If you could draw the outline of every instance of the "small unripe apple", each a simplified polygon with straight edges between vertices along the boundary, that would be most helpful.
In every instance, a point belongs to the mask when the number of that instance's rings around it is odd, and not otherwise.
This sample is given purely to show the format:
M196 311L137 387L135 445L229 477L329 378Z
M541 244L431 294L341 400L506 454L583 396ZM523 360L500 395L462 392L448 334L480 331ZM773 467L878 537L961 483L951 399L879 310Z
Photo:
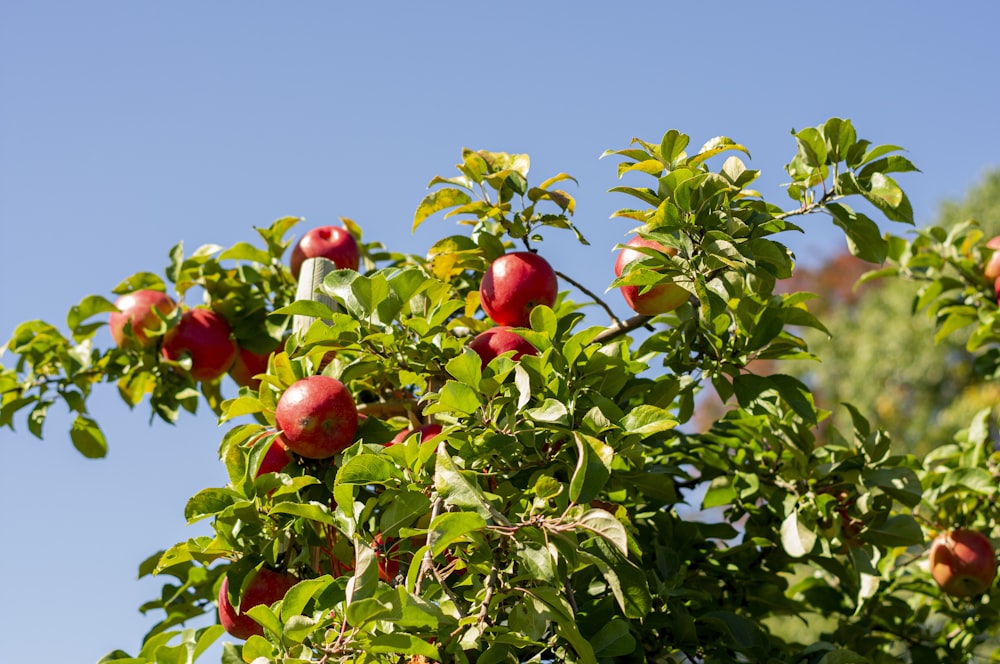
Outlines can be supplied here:
M164 292L144 289L122 295L114 302L119 312L112 312L109 317L109 330L113 340L120 349L126 345L125 326L130 321L134 338L140 346L148 348L153 344L155 339L147 336L149 332L157 330L164 324L161 315L164 319L176 309L176 302Z
M689 293L681 287L671 283L663 283L654 286L643 293L643 286L633 285L620 286L620 290L628 306L638 313L645 315L655 315L669 312L683 305L689 299ZM649 257L647 254L632 248L637 247L651 248L671 256L676 255L678 250L655 241L636 236L628 241L617 257L614 268L616 277L621 277L628 264Z
M990 540L983 534L977 531L966 529L957 529L939 534L932 543L929 554L929 563L932 576L946 594L958 597L967 597L981 594L990 588L996 575L997 569L996 553Z
M350 232L343 228L336 226L321 226L306 232L293 249L290 260L290 270L297 279L304 259L321 257L331 260L340 269L348 269L357 270L360 263L360 250L356 240Z
M530 313L538 305L554 306L558 292L558 281L554 270L546 260L533 252L522 251L505 254L493 261L484 273L480 285L480 299L482 308L491 319L499 325L527 328L530 324Z
M285 391L278 401L275 411L275 420L282 433L284 441L289 449L300 456L312 459L323 459L331 457L350 446L358 427L359 419L356 404L346 386L332 377L317 375L298 380Z
M987 280L992 282L997 280L1000 275L1000 236L995 236L985 243L986 247L993 250L990 255L984 268L984 275Z
M420 436L420 441L423 442L431 439L442 433L442 429L441 425L434 423L429 423L421 426L416 429ZM387 446L401 443L405 441L407 437L414 433L414 429L403 429L397 433Z
M240 600L238 613L228 598L229 582L228 577L224 578L220 588L218 603L220 623L230 635L245 640L254 635L264 636L264 628L245 613L253 607L260 605L270 605L284 598L285 594L298 582L298 578L262 567L249 583Z
M168 360L179 361L185 356L189 356L191 360L190 374L196 381L212 381L225 374L234 363L239 348L231 335L231 329L225 318L211 310L205 309L192 309L183 313L177 326L169 331L164 337L162 349L163 354Z
M529 342L508 326L501 325L489 329L479 334L469 342L468 347L477 353L481 358L483 367L496 357L508 351L514 351L513 360L518 360L525 355L537 355L537 349Z

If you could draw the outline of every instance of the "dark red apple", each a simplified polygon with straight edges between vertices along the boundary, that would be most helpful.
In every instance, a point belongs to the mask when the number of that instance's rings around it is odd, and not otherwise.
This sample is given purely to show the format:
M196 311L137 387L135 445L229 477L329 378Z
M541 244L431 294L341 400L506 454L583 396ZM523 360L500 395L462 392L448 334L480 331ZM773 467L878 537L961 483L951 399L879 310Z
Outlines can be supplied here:
M275 410L275 420L282 432L285 443L292 452L309 459L324 459L339 453L351 444L358 427L359 418L355 402L345 385L331 377L319 375L300 379L290 386L280 397Z
M517 333L511 327L501 325L487 330L479 334L469 342L468 347L477 353L481 358L483 367L496 357L508 351L514 351L513 360L518 360L525 355L537 355L537 349L529 342Z
M989 538L977 531L966 529L957 529L939 534L932 543L929 554L929 562L932 576L946 594L958 597L967 597L981 594L990 588L996 575L997 569L996 553Z
M530 313L538 305L553 306L557 298L558 281L554 270L546 260L533 252L522 251L505 254L493 261L484 273L480 285L480 300L483 309L490 318L499 325L527 328L530 324Z
M295 577L265 568L261 568L252 579L243 594L237 612L228 598L229 582L228 577L223 579L220 589L218 600L220 623L230 635L244 640L254 635L264 636L263 628L245 613L251 608L260 605L270 605L279 600L283 599L288 590L299 581Z
M231 334L231 329L225 318L209 309L192 309L183 313L177 326L165 335L162 348L163 355L169 360L178 361L188 355L191 360L190 376L199 381L212 381L224 375L233 364L238 352L238 347Z
M645 293L642 286L621 286L620 290L628 306L638 313L645 315L655 315L669 312L683 305L689 299L689 293L681 287L671 283L656 284ZM647 257L649 255L630 247L640 247L651 248L671 256L677 254L677 250L654 241L635 236L626 243L626 247L620 251L615 263L615 277L621 277L627 265Z
M434 423L429 423L421 426L416 430L420 435L421 442L429 440L440 434L443 431L441 425ZM393 445L404 442L408 436L414 433L414 429L403 429L397 433L391 441L387 445Z
M267 372L268 361L273 351L258 354L243 347L239 347L237 355L233 364L228 373L237 385L244 387L249 387L254 390L258 390L261 382L256 376Z
M293 249L290 261L290 270L297 279L304 259L321 257L329 259L340 269L348 269L357 270L360 263L360 250L356 240L350 232L343 228L335 226L321 226L306 232Z
M148 337L148 333L159 329L163 324L161 317L168 317L176 307L175 301L164 292L153 290L139 290L119 296L114 305L120 310L109 315L109 330L113 340L119 348L124 348L126 341L125 326L131 320L132 331L138 344L143 347L150 347L156 339Z

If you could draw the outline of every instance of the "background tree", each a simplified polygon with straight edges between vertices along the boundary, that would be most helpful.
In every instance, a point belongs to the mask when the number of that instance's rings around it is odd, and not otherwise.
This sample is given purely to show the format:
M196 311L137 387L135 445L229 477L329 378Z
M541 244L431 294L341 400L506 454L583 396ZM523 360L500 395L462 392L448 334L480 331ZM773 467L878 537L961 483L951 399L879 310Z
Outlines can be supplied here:
M912 315L922 284L899 280L874 280L858 285L858 280L875 266L842 252L816 268L798 268L787 287L792 290L804 290L820 294L811 307L824 322L830 335L810 329L803 333L819 362L791 363L786 371L803 379L814 391L818 404L833 411L832 421L843 424L845 416L836 409L840 402L870 404L872 423L891 432L897 449L922 455L950 441L973 415L985 408L993 408L1000 396L996 383L975 364L974 354L966 349L968 334L935 336L935 320L925 315ZM1000 171L992 171L959 201L944 202L933 224L948 230L973 219L986 238L1000 234Z
M49 409L60 404L75 414L69 437L85 456L101 456L107 444L87 405L94 388L112 382L130 407L148 402L154 415L170 421L206 403L226 426L219 449L229 482L197 492L184 509L188 522L211 520L212 534L176 543L144 560L139 571L166 579L162 593L142 608L164 612L134 657L117 649L101 662L191 662L226 632L243 644L226 643L222 660L251 662L701 662L964 661L993 654L986 638L1000 626L993 537L998 527L998 459L988 438L989 412L979 412L947 446L924 458L893 454L889 434L870 425L861 408L847 405L848 425L819 429L829 416L784 365L811 353L802 329L825 327L808 308L812 295L778 287L793 274L794 260L777 237L809 213L829 213L859 258L888 265L879 273L922 283L921 307L934 313L938 337L971 327L968 348L986 376L1000 368L1000 317L992 288L982 282L983 235L968 225L922 231L913 242L884 236L855 200L893 221L912 224L911 204L893 175L916 169L895 147L859 139L850 120L835 119L794 132L796 154L786 166L793 205L784 209L749 187L759 176L740 159L746 147L720 136L689 152L689 137L676 130L607 153L624 182L612 190L631 202L616 213L650 243L610 286L638 286L638 298L665 284L689 294L622 321L599 295L551 291L543 243L571 234L583 242L565 172L531 185L528 155L463 150L457 175L434 177L413 218L415 228L439 213L468 227L435 243L427 256L404 255L364 238L358 223L342 222L357 245L357 260L318 279L296 282L285 257L294 218L258 230L257 243L172 249L164 276L143 271L121 282L114 292L169 291L177 308L164 307L110 349L94 348L94 333L118 307L103 295L88 296L68 313L69 336L41 320L21 324L5 347L13 363L0 371L0 426L22 423L41 437ZM231 364L236 349L266 356L266 371L243 372L239 394L226 399L216 364ZM698 396L709 384L730 406L702 431L689 430ZM503 331L528 343L485 356L477 339ZM609 324L593 325L580 310L591 303L609 314ZM220 624L198 629L185 626L194 617L219 611ZM708 511L698 519L683 517L694 494ZM202 351L193 340L209 338L229 360ZM496 301L502 289L518 301Z

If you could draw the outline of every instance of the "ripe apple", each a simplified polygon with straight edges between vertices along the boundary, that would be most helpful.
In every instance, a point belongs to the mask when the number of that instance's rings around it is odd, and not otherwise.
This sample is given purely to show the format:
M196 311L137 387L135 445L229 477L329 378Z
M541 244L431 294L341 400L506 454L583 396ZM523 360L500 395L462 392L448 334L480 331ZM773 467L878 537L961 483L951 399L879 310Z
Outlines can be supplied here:
M285 391L278 401L275 411L275 420L282 432L285 443L290 450L303 457L314 459L324 459L339 453L351 444L358 427L359 418L355 402L344 384L332 377L317 375L298 380Z
M268 361L273 351L257 353L240 346L234 362L228 373L237 385L244 387L249 387L254 390L258 390L261 380L253 377L267 372Z
M633 285L620 286L620 290L628 306L638 313L645 315L655 315L672 311L688 301L689 292L672 283L657 284L644 293L643 286ZM672 256L677 254L677 250L655 241L636 236L628 241L617 257L614 268L616 277L621 277L627 265L647 257L646 254L631 247L651 248Z
M996 281L1000 275L1000 236L995 236L985 243L986 247L993 250L984 268L984 275L988 281Z
M255 478L267 473L271 473L280 472L291 462L291 458L288 453L288 449L281 435L277 435L274 439L261 460L260 465L255 475Z
M135 339L142 347L149 348L156 339L148 337L147 333L157 330L164 324L160 317L168 317L176 307L175 301L164 292L149 289L136 291L122 295L116 300L115 305L120 311L109 314L109 329L113 340L119 348L124 348L126 341L125 326L130 321Z
M238 353L238 347L231 335L231 329L225 318L211 310L205 309L192 309L183 313L177 326L169 331L164 337L162 349L163 354L168 360L178 361L186 355L191 359L190 374L196 381L212 381L224 375L233 364Z
M484 273L480 285L480 296L482 308L491 319L499 325L526 327L530 326L530 313L534 307L540 305L553 306L556 300L558 285L556 274L550 264L542 257L532 252L522 251L505 254L493 261Z
M469 342L468 347L477 353L481 358L483 367L496 357L508 351L514 351L513 360L518 360L525 355L537 355L537 349L529 342L508 326L502 325L488 329L479 334Z
M958 597L966 597L982 594L992 585L997 571L996 553L990 540L983 534L977 531L966 529L957 529L939 534L932 543L929 554L929 561L932 576L946 594Z
M333 261L337 268L357 270L360 263L360 250L356 240L350 232L343 228L335 226L321 226L306 232L293 249L290 261L290 268L293 276L298 277L303 261L308 258L322 257Z
M416 430L420 435L420 441L423 442L431 439L443 432L441 425L434 423L429 423L421 426ZM403 429L397 433L387 446L398 444L404 442L408 436L414 433L414 429Z
M283 599L288 590L298 582L298 578L262 567L252 579L241 597L238 613L228 598L229 582L228 577L223 579L218 597L219 619L226 632L237 638L246 639L253 635L264 636L263 627L245 613L251 608L260 605L270 605L279 600Z

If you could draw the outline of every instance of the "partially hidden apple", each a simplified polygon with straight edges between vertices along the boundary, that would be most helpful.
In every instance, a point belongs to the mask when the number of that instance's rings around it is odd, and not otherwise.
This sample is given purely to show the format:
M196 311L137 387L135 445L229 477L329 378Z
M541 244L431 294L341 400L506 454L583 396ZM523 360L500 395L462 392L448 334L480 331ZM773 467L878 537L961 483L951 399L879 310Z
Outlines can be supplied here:
M273 350L262 353L257 353L240 346L234 362L228 373L235 383L241 387L249 387L254 390L258 390L261 382L256 376L267 372L268 362Z
M669 312L683 305L689 299L689 293L678 285L670 283L656 284L644 293L643 286L635 285L620 286L620 290L628 306L638 313L644 315L655 315ZM618 254L614 268L616 277L621 277L627 265L647 257L648 254L633 248L636 247L651 248L671 256L677 254L677 250L655 241L646 239L635 235Z
M273 473L280 472L291 462L291 458L288 453L288 449L281 435L277 435L274 439L262 458L258 469L255 475L255 478L267 473Z
M144 289L121 295L114 304L120 310L109 315L109 330L113 340L120 349L126 346L126 325L130 322L134 337L140 346L148 349L155 341L155 337L148 337L149 333L160 329L164 322L162 318L169 316L176 308L176 302L163 291Z
M538 305L553 306L558 295L558 281L555 272L547 260L535 253L526 251L508 253L494 260L486 270L480 283L480 299L482 308L491 319L499 325L518 327L530 327L530 313Z
M313 459L323 459L331 457L350 446L358 427L359 417L354 399L344 384L333 378L321 374L300 379L287 388L278 401L275 411L275 420L282 433L284 441L289 450L303 457Z
M990 255L984 268L984 276L988 281L993 282L1000 278L1000 236L995 236L985 243L986 247L993 250Z
M419 426L416 430L412 429L404 429L399 431L387 445L388 446L398 444L403 442L416 431L420 436L420 441L423 442L432 439L442 433L442 426L436 423L429 423Z
M225 318L211 310L198 308L186 311L182 314L179 323L164 336L162 350L164 357L177 362L186 356L190 357L191 363L190 374L197 381L212 381L224 375L233 364L238 353L238 347L232 336L231 329Z
M336 226L321 226L306 232L293 249L290 260L290 270L297 279L304 259L321 257L331 260L340 269L348 269L357 270L360 263L360 250L356 240L350 232L343 228Z
M469 342L468 347L477 353L480 357L484 367L497 356L509 351L514 351L513 360L518 360L525 355L537 355L537 349L523 337L508 326L500 325L486 330L475 337Z
M263 605L269 606L275 602L284 598L285 594L297 583L298 579L288 574L281 573L262 567L250 581L240 600L238 612L229 600L229 577L223 578L218 597L219 619L225 631L236 638L247 639L254 635L264 636L264 628L245 613L254 606Z
M997 570L996 554L990 539L978 531L967 529L957 529L940 533L932 543L929 554L929 563L932 576L945 593L957 597L967 597L981 594L990 588L993 583Z

